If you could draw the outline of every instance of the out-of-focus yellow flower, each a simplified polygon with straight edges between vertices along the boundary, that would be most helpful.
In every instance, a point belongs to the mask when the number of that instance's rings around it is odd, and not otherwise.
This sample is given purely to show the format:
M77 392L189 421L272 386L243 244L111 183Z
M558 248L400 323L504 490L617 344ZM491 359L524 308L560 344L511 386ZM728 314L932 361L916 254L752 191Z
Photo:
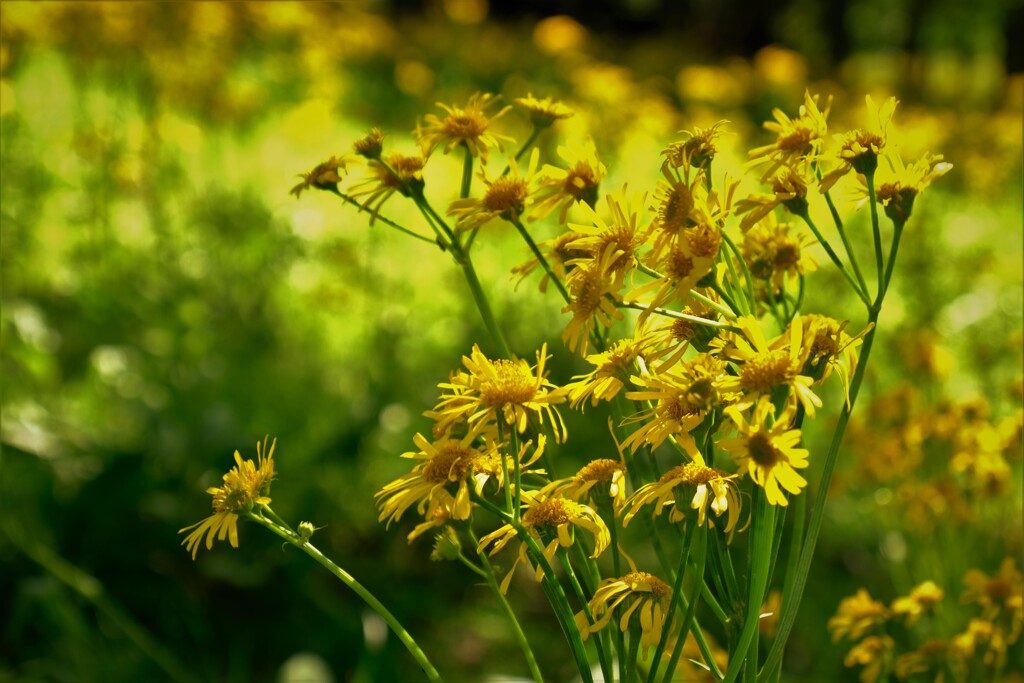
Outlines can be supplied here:
M341 174L346 170L349 160L344 157L331 156L328 160L322 162L309 172L300 174L302 181L291 189L290 193L298 198L303 191L312 188L324 190L336 190L337 183L341 182Z
M564 15L556 15L545 18L537 23L533 31L533 42L542 52L553 55L578 50L583 47L587 37L587 31L585 27L571 17Z
M944 591L930 579L914 587L908 596L898 598L891 603L891 610L894 615L904 617L906 625L910 627L919 619L921 615L944 597Z
M383 151L383 145L384 135L379 128L374 128L362 138L356 141L353 145L353 150L358 155L373 160L379 160Z
M788 506L788 501L782 488L797 496L806 485L806 480L795 470L808 467L808 449L797 448L802 438L800 429L790 429L792 417L792 408L786 410L769 426L769 417L776 411L768 397L762 397L753 410L749 422L745 419L739 406L729 406L725 411L736 424L739 432L737 437L722 440L719 445L730 453L741 469L745 468L755 483L763 488L770 504Z
M840 146L835 158L836 167L824 175L819 184L819 189L822 193L829 191L838 180L852 170L860 174L872 172L877 168L877 160L887 142L888 129L898 103L895 97L889 97L880 108L868 94L865 99L868 113L869 126L864 129L856 129L835 137Z
M447 213L457 218L455 230L464 231L479 227L496 218L501 218L508 221L518 221L531 200L532 187L539 160L539 150L535 148L532 153L527 168L521 172L515 158L509 158L509 172L498 176L492 180L488 179L485 171L481 170L479 174L487 188L479 199L471 197L452 201Z
M971 662L978 656L987 667L996 668L1001 668L1005 660L1006 655L1007 641L1004 633L999 626L986 619L974 618L969 622L967 630L952 637L951 642L954 655L965 669L973 670L978 667Z
M546 544L544 554L550 563L559 547L571 547L574 542L573 528L580 528L593 536L595 546L591 558L597 558L605 550L610 542L610 532L601 517L590 507L560 496L548 496L540 492L522 491L523 509L521 522L528 532ZM511 524L507 524L480 539L478 550L481 551L491 544L495 544L488 555L494 555L517 537L517 531ZM527 558L527 544L522 542L516 559L500 586L502 592L506 593L512 576L519 563ZM536 569L536 577L539 582L543 576L543 568L539 565Z
M585 640L592 634L607 627L619 606L623 609L619 618L619 629L624 633L628 631L631 618L638 613L641 633L640 644L643 648L642 659L646 660L650 647L657 645L662 636L672 592L671 588L659 579L646 572L633 571L620 578L603 579L588 604L589 609L595 621L591 624L583 610L575 615L576 624Z
M473 155L486 161L489 149L493 147L503 150L502 141L513 141L509 137L495 135L489 131L490 125L510 110L511 106L506 106L490 117L485 114L485 110L497 101L498 95L477 93L471 96L464 107L453 105L449 106L439 102L435 104L448 114L443 118L432 114L425 115L425 126L417 126L415 134L423 151L424 156L428 156L438 147L443 145L445 155L459 144L465 144Z
M913 676L923 675L918 679L942 683L946 682L946 664L950 647L947 641L939 639L929 639L920 645L915 651L903 654L896 658L893 671L899 679L905 680Z
M744 235L741 250L753 277L770 283L774 292L781 292L786 278L792 281L807 272L817 269L817 262L812 258L804 254L804 248L813 243L813 239L805 234L799 237L790 234L791 225L787 223L778 224L773 214L769 213L766 217L751 227Z
M797 162L820 153L827 130L827 119L831 105L831 97L827 102L823 111L818 108L818 95L812 96L809 91L805 91L804 104L800 107L798 116L793 120L780 109L776 108L772 111L775 121L764 122L764 128L777 136L773 143L752 149L748 152L750 166L769 164L761 176L765 180L774 177L781 168L795 166Z
M550 98L535 98L531 92L526 98L516 98L515 103L527 111L531 122L536 129L541 129L549 127L557 120L562 120L572 117L575 112L570 108L561 102Z
M236 465L223 476L223 485L206 489L213 498L212 502L214 514L195 524L179 530L178 534L192 530L182 543L195 559L200 543L205 535L207 550L212 549L214 538L223 541L226 537L232 547L238 548L238 534L237 525L240 512L247 512L255 505L267 505L272 501L266 494L275 475L273 454L276 438L267 450L266 440L261 444L257 442L258 462L242 459L237 449L234 454Z
M782 601L782 592L776 589L772 589L769 593L767 597L762 605L759 617L758 630L760 635L771 638L776 632Z
M1021 572L1017 569L1014 558L1008 557L1001 562L999 573L991 577L977 569L970 569L963 578L965 589L961 596L961 603L975 603L983 607L982 618L997 624L1005 631L1004 639L1009 644L1015 643L1020 634L1024 617L1024 579Z
M883 670L887 669L892 659L895 644L892 638L888 636L869 636L852 648L844 659L844 664L847 668L859 665L864 667L859 676L861 683L876 683Z
M873 600L866 589L860 588L855 595L843 599L840 603L836 614L828 620L828 628L832 633L833 642L837 642L842 638L846 637L852 640L858 640L871 630L887 621L890 615L885 605L879 601Z
M681 503L698 512L698 525L703 526L708 520L707 511L709 506L717 518L728 511L725 533L731 534L738 521L742 503L735 481L736 477L716 468L708 467L700 455L696 454L693 461L676 466L655 482L643 485L626 500L623 526L627 525L642 507L652 502L656 503L653 515L658 516L666 506L670 506L669 521L675 523L685 520L685 511L679 508Z

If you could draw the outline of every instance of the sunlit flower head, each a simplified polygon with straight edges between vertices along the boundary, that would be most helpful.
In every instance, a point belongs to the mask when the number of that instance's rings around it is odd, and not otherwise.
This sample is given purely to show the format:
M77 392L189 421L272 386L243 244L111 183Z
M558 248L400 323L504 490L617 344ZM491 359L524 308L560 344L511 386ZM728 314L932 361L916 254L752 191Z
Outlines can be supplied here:
M621 320L623 315L616 306L622 297L623 276L615 267L622 255L618 250L606 249L596 260L588 256L570 261L565 265L573 267L567 274L566 287L571 301L562 308L562 313L572 313L572 317L562 334L563 341L570 350L586 355L589 348L590 338L596 326L610 327L615 320Z
M776 108L771 111L775 120L764 123L764 128L775 134L776 140L770 144L752 149L749 153L749 165L754 166L768 164L762 176L765 180L775 175L780 168L794 165L801 160L815 155L820 152L827 130L827 119L831 105L831 96L827 101L823 112L818 106L818 96L805 91L804 104L800 107L798 116L792 119L780 109Z
M570 209L578 202L582 202L591 207L597 203L600 183L606 175L607 169L600 159L592 141L588 139L585 143L577 145L569 144L558 147L557 153L566 163L565 167L555 166L546 164L541 170L541 179L536 195L536 202L531 214L531 219L542 219L555 210L559 210L558 218L560 225L565 223Z
M856 594L843 599L840 603L836 613L828 622L828 629L832 634L833 642L837 642L844 637L853 640L857 640L888 620L890 613L884 604L871 598L867 590L860 588Z
M345 172L350 161L344 157L331 156L329 159L319 164L309 172L300 174L302 181L290 190L290 194L300 197L302 192L312 188L324 190L336 190L337 183L341 182L341 174Z
M583 502L599 508L603 502L611 502L615 511L620 510L625 500L625 483L626 466L619 460L600 458L590 462L579 470L574 476L552 482L544 487L543 492L564 497L579 502Z
M379 160L383 151L383 145L384 135L379 128L374 128L362 138L356 141L353 145L354 152L358 155L371 160Z
M403 196L409 196L418 189L423 189L423 170L426 160L420 156L410 156L397 153L385 155L381 160L370 160L369 165L369 173L366 179L350 188L349 195L355 199L362 199L361 207L371 212L371 226L375 220L383 204L396 192Z
M650 361L656 361L659 373L666 371L679 362L688 349L692 346L701 351L707 350L708 344L717 334L717 327L684 318L664 316L655 314L640 325L653 339L653 344L658 350L645 356ZM711 308L702 303L694 301L679 312L714 323L718 321L719 314Z
M623 389L633 372L633 364L651 343L650 336L643 336L639 338L629 337L615 342L607 351L586 356L587 362L594 366L594 370L586 374L574 376L572 382L565 387L570 399L570 405L574 408L585 402L589 397L591 405L596 405L600 401L610 401Z
M670 144L662 153L668 163L673 167L690 166L706 169L717 153L715 141L724 133L719 129L730 122L722 120L705 129L695 127L692 132L687 130L680 131L686 135L688 139Z
M813 239L806 235L797 236L790 233L791 225L787 223L778 224L773 213L769 214L745 232L741 247L741 251L753 278L764 281L770 285L776 293L781 292L787 278L791 281L795 281L802 275L817 268L817 262L805 253L805 248L813 243Z
M276 440L267 448L266 440L261 444L257 442L257 462L242 459L237 449L234 454L236 465L224 475L222 487L209 487L206 492L211 495L214 514L195 524L181 529L178 534L192 530L182 543L195 559L200 543L205 535L207 550L212 549L214 538L221 541L227 538L232 547L238 548L238 534L237 525L240 512L248 512L255 505L268 505L271 501L268 495L271 482L275 477L273 454Z
M640 644L643 649L642 656L645 661L650 648L658 644L662 636L672 592L671 587L647 572L633 571L619 578L603 579L588 604L595 623L591 623L583 610L575 615L576 624L585 640L592 634L605 628L611 621L613 616L618 618L620 632L628 632L633 615L638 614L641 635Z
M806 163L793 166L787 166L771 176L772 192L752 194L736 203L736 213L743 216L740 226L742 230L746 231L772 213L776 207L782 206L795 215L801 216L806 215L808 205L807 194L810 181L810 168Z
M864 666L859 676L859 680L863 683L876 683L881 675L882 671L889 668L895 647L895 643L891 637L885 635L881 636L869 636L852 648L843 660L846 667Z
M891 611L893 615L904 618L906 626L910 627L927 611L931 609L934 604L942 600L944 592L937 584L929 580L914 587L908 596L898 598L891 603Z
M868 94L865 99L868 113L868 124L866 128L852 130L842 135L834 136L839 145L835 160L836 167L822 177L818 187L821 192L827 192L842 177L852 170L860 174L872 173L877 167L878 157L887 143L888 129L898 103L895 97L889 97L880 108Z
M687 509L697 510L697 524L703 526L708 520L707 511L709 506L717 518L728 512L725 528L726 534L730 534L737 525L742 504L739 491L735 483L736 476L706 465L698 454L694 461L676 466L661 477L658 481L643 485L632 494L626 502L623 526L627 526L642 507L651 503L656 503L652 515L659 516L665 508L669 506L669 521L675 523L685 520Z
M606 220L587 204L581 204L580 208L589 222L582 224L570 223L569 228L580 236L567 246L579 250L589 254L594 261L601 261L607 252L614 252L614 257L608 259L608 270L620 279L637 263L637 251L644 243L649 227L641 217L644 197L629 199L624 187L622 192L606 195L605 204L610 218Z
M897 150L881 155L886 163L878 166L874 178L876 198L882 205L887 216L897 223L905 223L911 215L916 197L933 182L952 170L952 164L943 161L942 155L926 154L908 166L903 161ZM854 189L863 202L869 199L866 176L858 176L859 185Z
M757 485L763 488L770 504L785 506L789 503L783 489L794 495L798 495L806 485L806 481L796 470L808 467L808 450L798 447L802 437L800 429L791 429L792 411L787 409L770 424L775 408L766 396L758 402L748 420L737 405L725 410L737 425L738 436L721 440L719 445L730 453L742 472L746 471Z
M390 523L399 520L406 510L414 505L422 516L429 506L435 515L444 508L439 497L450 494L453 499L448 515L455 520L469 519L471 509L469 488L471 484L479 493L492 474L487 459L497 456L497 445L491 441L479 449L475 444L480 433L472 430L461 438L443 437L432 442L417 432L413 440L419 451L406 453L401 456L419 461L412 471L384 486L375 496L380 513L378 521Z
M510 110L512 106L506 106L492 116L485 115L485 110L499 99L498 95L477 93L471 96L464 107L435 103L447 113L443 118L432 114L425 115L425 126L417 126L415 134L423 151L424 156L428 156L438 147L443 145L445 155L460 144L465 144L474 158L478 156L486 161L489 149L495 147L503 152L502 141L511 141L509 137L495 135L488 130L492 123Z
M523 508L521 522L528 532L545 544L544 553L550 563L559 547L568 548L575 542L575 529L580 529L589 533L593 537L594 548L591 558L597 558L605 550L610 542L610 532L602 519L593 508L561 496L549 496L542 492L522 491ZM512 525L507 524L480 539L478 550L482 551L489 545L494 544L488 555L494 555L517 537L517 531ZM527 544L522 542L517 557L501 584L501 592L506 592L512 576L519 563L527 558ZM537 567L535 576L539 582L543 576L543 567Z
M530 202L539 158L539 150L534 149L526 169L521 171L515 158L509 157L509 172L489 180L486 173L482 168L479 175L486 187L482 197L469 197L452 201L447 213L457 218L456 231L464 231L479 227L496 218L501 218L508 221L518 221Z
M537 98L531 93L524 98L517 98L513 101L528 113L531 122L536 129L542 129L548 127L558 120L563 120L571 117L575 114L573 110L561 102L548 97L544 98Z
M865 336L873 329L873 325L868 326L858 334L852 336L846 333L847 321L840 322L829 317L815 314L806 314L795 317L791 324L802 326L799 356L802 361L800 374L809 377L820 383L829 377L834 369L839 376L848 405L849 403L849 382L856 370L858 357L858 350Z
M524 359L488 359L475 344L469 356L462 359L467 372L454 373L449 381L438 385L442 392L438 403L430 414L437 420L439 428L443 430L458 422L472 426L500 424L515 429L520 433L525 432L532 416L542 424L546 416L557 441L563 441L565 434L564 424L556 406L565 401L564 392L546 378L545 364L550 357L545 343L536 355L537 363L533 367Z

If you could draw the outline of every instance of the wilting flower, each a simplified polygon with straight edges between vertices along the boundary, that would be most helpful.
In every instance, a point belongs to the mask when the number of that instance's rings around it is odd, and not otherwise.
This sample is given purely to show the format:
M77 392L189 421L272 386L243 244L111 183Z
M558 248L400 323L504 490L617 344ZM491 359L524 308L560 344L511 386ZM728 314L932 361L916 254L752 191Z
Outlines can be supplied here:
M750 420L745 419L738 406L731 406L725 410L739 428L737 437L722 440L719 445L730 453L741 469L745 469L757 485L763 488L770 504L786 506L788 502L782 488L797 496L808 483L796 470L808 466L808 450L798 447L802 437L800 429L790 429L792 410L786 409L769 427L769 416L776 411L770 400L766 397L760 400L753 410Z
M686 517L681 505L696 510L698 514L698 525L705 525L708 507L719 517L728 511L725 533L730 534L737 524L741 507L740 495L735 482L735 476L706 465L699 455L694 461L676 466L655 482L643 485L632 494L626 502L623 526L627 525L642 507L650 503L656 503L653 515L658 516L666 506L670 507L669 522L680 522Z
M662 635L672 592L671 588L659 579L646 572L633 571L619 578L603 579L587 605L595 622L591 624L584 610L575 615L576 624L585 640L592 634L606 627L614 616L618 616L620 630L624 633L629 630L630 619L638 613L641 632L640 644L643 648L643 659L646 660L650 647L658 645Z
M884 604L871 598L867 590L860 588L855 595L845 598L841 601L836 613L828 622L828 628L832 633L833 642L837 642L845 636L851 640L858 640L872 629L888 620L890 613Z
M276 439L267 450L266 439L262 445L257 441L258 463L242 459L237 449L234 454L236 465L227 473L223 475L223 486L207 488L207 493L213 496L212 502L214 514L196 524L180 529L178 534L192 530L182 543L195 559L200 543L205 535L207 550L212 549L214 538L223 541L226 537L232 547L238 548L238 534L237 525L240 512L247 512L255 505L267 505L272 501L266 494L274 477L273 451L276 444Z
M347 166L350 161L344 157L331 156L329 159L319 164L309 172L299 175L304 179L289 191L298 198L303 191L312 188L324 190L334 190L341 179L341 173L345 171Z
M595 546L591 557L596 558L605 550L610 542L610 532L598 513L590 507L559 496L550 497L538 492L522 491L523 511L521 521L527 532L547 544L543 552L550 563L559 547L571 547L574 542L574 528L580 528L593 536ZM489 554L494 555L517 537L517 531L511 524L507 524L482 538L477 549L481 551L489 545L495 543ZM527 558L527 544L522 542L516 559L501 585L501 592L506 593L512 576L519 563ZM543 576L543 568L539 565L536 569L536 577L539 582Z
M423 150L424 156L429 156L437 146L443 145L445 155L456 146L464 143L474 157L479 156L486 161L489 148L496 147L502 151L501 140L512 141L509 137L493 135L488 129L491 124L510 110L511 106L504 107L496 114L489 117L483 112L500 98L496 95L477 93L471 96L465 107L451 106L438 102L437 106L444 110L447 114L444 118L431 114L425 116L425 127L417 126L415 133Z

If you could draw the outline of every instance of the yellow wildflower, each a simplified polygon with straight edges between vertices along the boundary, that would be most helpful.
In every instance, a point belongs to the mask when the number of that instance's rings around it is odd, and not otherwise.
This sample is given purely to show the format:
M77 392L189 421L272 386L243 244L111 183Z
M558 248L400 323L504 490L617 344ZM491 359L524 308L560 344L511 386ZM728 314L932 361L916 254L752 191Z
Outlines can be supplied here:
M829 191L838 180L852 170L860 174L872 173L877 167L877 158L887 143L888 128L898 103L895 97L889 97L880 108L868 94L865 99L868 112L869 126L865 129L857 129L835 137L840 146L835 159L838 166L823 176L819 184L819 189L822 193Z
M717 517L728 511L725 532L729 535L737 524L741 507L741 497L735 482L736 476L706 465L702 456L696 454L693 461L679 465L670 470L657 481L643 485L632 494L626 502L622 526L627 526L640 508L652 502L657 503L652 515L660 515L666 506L670 506L669 521L674 523L685 520L685 512L680 507L681 503L698 512L698 525L704 525L708 519L707 512L709 506Z
M646 660L650 648L658 644L662 636L672 592L671 587L647 572L633 571L620 578L603 579L588 604L591 614L596 620L591 624L582 610L575 615L576 624L585 640L592 634L605 628L614 616L619 617L619 629L624 633L628 631L630 621L634 614L639 614L641 634L640 644L643 648L643 659ZM621 607L623 611L616 612Z
M753 278L768 282L776 293L782 291L785 280L795 281L802 275L817 268L816 260L804 254L804 248L813 243L813 239L805 234L799 237L790 234L791 225L787 223L777 223L774 213L770 213L745 232L741 247L741 251Z
M780 170L771 178L772 192L752 194L736 203L736 213L743 216L740 226L742 231L746 231L773 212L776 207L782 206L795 215L801 216L806 214L808 205L807 194L811 176L810 168L806 163L795 166L788 166Z
M324 190L336 190L337 185L341 180L341 173L345 171L347 166L350 161L344 157L331 156L329 159L319 164L309 172L300 175L304 180L290 190L290 194L300 197L302 192L308 189L313 188Z
M636 360L652 342L648 335L638 338L627 338L617 341L605 352L586 356L586 361L596 368L588 374L573 376L574 381L564 387L570 399L570 406L574 408L578 406L589 398L592 405L596 406L600 400L610 401L622 390L633 372L633 365Z
M566 265L572 267L567 276L566 287L570 296L570 302L562 308L562 313L572 312L572 317L562 335L562 339L571 351L579 349L581 354L586 355L593 329L597 323L609 328L615 320L620 320L624 317L615 304L621 301L620 291L624 279L615 272L614 267L622 254L616 250L606 249L597 260L589 257L570 260Z
M884 669L887 669L892 659L895 644L892 638L888 636L869 636L852 648L844 659L844 666L849 667L860 665L865 667L860 673L859 678L862 683L875 683Z
M851 640L857 640L889 618L889 612L883 603L873 600L867 590L860 588L855 595L843 599L840 603L836 613L828 622L828 628L832 633L833 642L837 642L845 636Z
M748 165L754 166L766 163L770 164L761 176L765 179L773 177L780 168L794 165L801 160L815 155L820 152L827 129L827 118L831 105L831 96L827 101L823 112L818 107L818 95L812 96L809 91L805 91L804 104L800 106L797 118L792 119L780 109L776 108L772 111L775 121L764 122L764 128L777 136L773 143L750 150Z
M510 110L511 106L504 107L495 115L489 117L483 112L500 98L496 95L477 93L471 96L464 107L453 105L449 106L439 102L435 104L448 114L443 118L432 114L425 115L426 126L417 126L415 134L423 151L424 156L428 156L439 146L444 145L444 154L448 153L458 144L465 144L475 158L477 156L486 161L489 148L494 147L503 150L501 141L512 141L509 137L495 135L487 131L490 125Z
M717 152L715 140L722 135L721 127L729 123L725 120L721 120L705 129L695 127L693 131L684 130L680 132L686 135L687 139L669 145L662 153L668 163L673 167L690 166L707 169Z
M933 582L929 580L914 587L908 596L897 598L891 605L891 611L895 615L904 617L906 625L910 627L919 619L921 615L944 597L944 591Z
M561 102L550 98L537 98L531 92L524 98L516 98L514 102L527 111L531 122L536 129L547 128L556 121L569 118L574 115L574 111Z
M354 199L366 197L361 206L371 212L371 225L373 224L383 204L396 192L407 197L418 188L423 189L423 170L426 160L420 156L411 156L395 153L387 155L380 160L370 160L369 165L369 174L366 179L352 187L349 193Z
M883 205L885 213L895 222L904 223L910 218L916 196L933 182L952 170L952 164L944 162L942 155L927 154L908 166L903 161L897 150L882 155L887 164L879 166L874 176L875 194L878 201ZM856 194L861 197L861 204L869 199L866 176L858 176L859 184L856 189Z
M508 221L518 221L529 203L533 190L532 185L539 159L539 150L534 148L525 172L521 172L515 158L509 157L509 172L490 180L482 168L479 174L487 188L482 196L478 198L469 197L452 201L447 213L457 218L456 231L464 231L479 227L496 218L501 218Z
M553 495L562 496L578 502L583 501L599 507L602 501L611 501L615 512L621 509L625 499L625 480L626 468L622 461L603 458L590 461L572 477L554 481L544 487L544 492Z
M578 202L582 202L591 207L598 201L598 187L608 171L600 159L592 141L588 140L584 144L560 146L557 150L558 155L566 162L567 166L563 168L547 164L541 169L541 182L538 188L536 204L530 219L542 219L559 208L559 223L564 224L570 208Z

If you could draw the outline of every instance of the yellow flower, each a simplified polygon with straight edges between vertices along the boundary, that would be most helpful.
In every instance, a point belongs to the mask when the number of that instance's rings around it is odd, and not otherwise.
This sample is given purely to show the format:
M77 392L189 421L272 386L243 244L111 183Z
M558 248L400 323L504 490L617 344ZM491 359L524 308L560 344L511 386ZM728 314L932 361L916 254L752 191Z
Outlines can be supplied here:
M861 344L863 339L873 328L873 323L856 335L852 337L844 331L849 321L839 322L829 317L815 314L804 314L793 319L792 325L799 324L802 328L800 338L801 342L798 354L802 362L800 374L814 379L816 383L821 383L830 376L834 369L837 373L844 390L847 405L849 405L849 382L856 370L858 356L857 349Z
M554 481L545 486L543 490L545 494L561 496L578 502L583 501L599 507L602 501L610 501L616 512L621 509L625 499L625 478L626 468L622 461L602 458L593 460L583 467L572 477Z
M618 251L608 249L596 260L588 256L569 261L565 264L572 267L566 278L566 288L570 296L570 302L562 308L562 313L572 312L572 317L562 335L562 339L571 351L579 349L581 354L586 355L589 345L590 336L596 323L609 328L615 320L620 320L624 317L615 304L621 301L620 291L624 280L613 268L621 255Z
M910 218L916 196L933 182L952 170L952 164L944 162L942 155L926 154L908 167L903 161L897 150L882 155L887 164L878 167L874 179L876 199L883 205L885 213L896 223L904 223ZM859 183L855 193L861 197L861 204L869 199L866 176L858 176Z
M545 364L550 357L545 343L536 355L537 363L532 367L523 359L504 360L489 360L475 344L469 357L463 356L463 363L468 371L454 374L448 382L437 385L443 390L439 402L430 415L436 419L440 430L446 430L456 423L463 422L478 429L483 425L496 425L499 419L502 425L513 427L520 433L525 432L532 414L542 423L547 415L557 441L564 441L565 427L556 405L565 401L565 392L546 379Z
M879 678L883 669L887 668L892 657L895 646L893 639L888 636L869 636L852 648L844 659L844 666L849 667L860 665L865 667L858 677L863 683L875 683Z
M908 596L897 598L891 605L892 614L904 617L907 628L912 626L926 610L944 597L944 591L932 581L926 581L914 587Z
M936 683L945 683L946 665L949 649L949 642L938 639L929 639L920 645L915 651L903 654L896 658L894 665L894 672L899 679L903 680L922 674L918 679L932 681Z
M867 590L861 588L855 595L843 599L840 603L836 613L828 622L828 628L832 633L833 642L838 642L842 637L847 637L851 640L858 640L868 632L877 626L885 622L889 617L889 612L883 603L873 600Z
M370 160L369 165L369 174L367 178L352 187L349 193L353 198L365 197L361 208L371 210L371 225L373 224L383 204L396 192L404 196L410 196L410 192L423 186L423 169L426 161L420 156L409 156L396 153L386 155L382 160Z
M600 516L590 507L562 497L549 497L539 492L523 491L522 495L523 507L521 522L528 532L546 545L543 552L550 563L559 547L571 547L574 542L574 526L593 535L595 547L591 557L596 558L605 550L610 542L610 532ZM492 556L517 537L517 532L511 524L507 524L480 539L478 552L494 542L493 548L488 554ZM527 556L527 544L522 542L517 557L501 584L501 591L505 593L516 568ZM537 566L535 576L539 582L543 576L543 567Z
M487 458L498 457L496 443L488 443L481 451L473 445L480 435L478 431L471 430L461 439L445 436L433 442L428 441L422 434L417 433L413 440L420 450L416 452L407 452L401 456L421 461L412 471L388 484L375 494L380 512L378 521L388 520L387 525L398 520L407 509L415 504L420 514L424 513L429 502L432 509L437 507L437 498L442 492L455 493L450 517L460 520L468 519L471 512L469 483L471 479L478 494L489 478L491 469L487 467Z
M582 610L575 615L576 624L585 641L591 634L604 629L615 615L619 617L619 629L624 633L629 630L630 621L634 614L639 614L641 634L640 644L643 648L643 657L645 661L650 648L658 644L662 636L672 592L671 588L659 579L646 572L633 571L619 578L609 578L602 580L588 604L589 609L595 621L591 624Z
M541 181L538 187L535 205L530 219L537 220L547 217L554 209L559 209L559 224L565 224L570 207L581 201L591 207L598 201L598 188L607 171L600 159L592 141L588 140L585 144L560 146L557 150L558 155L566 162L567 168L562 168L547 164L541 169Z
M221 541L227 538L232 547L238 548L238 536L237 525L240 512L247 512L255 505L267 505L272 501L266 494L275 475L274 470L273 452L276 445L276 439L267 450L266 439L262 445L257 441L258 463L242 459L237 449L234 454L236 465L223 476L223 486L207 488L207 493L213 496L212 502L214 514L195 524L181 529L178 534L192 530L182 543L195 559L200 543L205 535L207 550L212 549L214 538Z
M775 208L781 205L794 215L805 216L808 207L807 194L811 173L809 165L803 163L796 166L787 166L771 177L772 193L752 194L736 203L736 215L743 215L740 226L742 231L746 231L773 212Z
M1008 643L1004 633L1000 627L988 620L975 618L970 621L965 632L955 635L951 640L952 649L955 656L950 659L957 659L966 668L974 669L972 661L978 656L987 667L996 668L1002 668L1005 660Z
M801 440L801 430L789 428L792 418L792 411L787 409L769 426L769 416L776 411L770 400L765 396L754 408L749 423L744 417L738 406L731 406L725 410L736 424L739 432L737 437L722 440L719 445L730 453L741 469L745 468L755 483L763 488L770 504L787 506L788 502L782 488L797 496L808 482L795 470L808 467L808 450L797 447Z
M570 406L574 408L590 398L590 404L596 406L600 400L610 401L622 390L633 372L633 364L651 343L650 335L638 338L627 338L617 341L605 352L586 356L586 361L596 368L588 374L573 376L574 381L564 387L570 399Z
M624 440L622 445L635 451L643 444L648 444L652 450L657 448L670 436L675 436L690 455L697 454L697 448L690 432L701 423L713 408L731 403L737 396L729 388L733 382L728 378L726 364L714 356L700 354L690 361L679 365L668 372L632 377L633 382L644 389L627 392L625 396L628 400L657 402L652 408L628 419L629 423L641 421L647 422Z
M707 128L703 129L695 127L692 132L687 130L679 131L688 136L686 140L670 144L662 153L668 163L674 167L691 166L707 169L717 152L715 141L723 133L718 129L730 122L721 120Z
M341 182L341 173L345 171L349 160L344 157L333 156L319 164L309 172L301 174L303 181L292 188L289 192L298 198L303 191L312 188L324 190L336 190L337 183Z
M667 160L662 166L663 181L659 181L655 196L653 231L651 243L652 248L647 260L651 267L657 269L660 263L675 249L681 247L680 242L688 241L688 230L703 224L717 227L728 212L735 185L727 182L724 199L716 191L709 192L705 186L703 170L692 172L690 166L675 167Z
M415 134L423 151L424 156L428 156L439 146L444 145L444 154L449 153L455 146L465 143L474 158L479 156L486 161L489 148L494 147L503 150L501 141L511 141L511 138L494 135L487 130L491 124L510 110L511 106L504 107L496 114L490 117L485 114L485 110L499 99L498 95L476 93L470 97L466 105L462 108L456 105L448 106L439 102L435 104L447 113L444 119L432 114L425 115L425 127L417 126Z
M837 167L824 175L819 184L819 190L823 193L829 191L838 180L852 170L860 174L872 173L877 167L877 158L887 143L888 128L898 103L895 97L888 98L880 108L870 96L866 95L869 124L868 128L852 130L843 135L838 135L834 138L839 142L840 148L836 155Z
M574 116L574 111L562 103L551 98L537 98L530 92L525 98L517 98L513 101L528 112L531 122L536 129L543 129L548 127L558 120L563 120Z
M781 292L787 276L791 282L797 280L801 274L817 269L816 261L803 253L803 249L814 242L807 234L800 237L789 234L791 225L787 223L778 224L773 213L769 214L752 226L744 235L741 251L753 278L769 282L776 293Z
M769 164L762 177L766 179L775 175L780 168L794 165L801 160L815 155L820 152L827 129L827 118L831 105L831 96L822 112L818 107L818 96L805 91L804 104L800 107L798 117L791 120L781 109L775 108L772 113L775 121L764 122L764 128L777 136L773 143L750 150L748 165L753 166L765 163Z
M978 569L971 569L965 575L963 581L966 588L961 596L961 603L975 603L982 607L982 615L984 619L994 622L1005 628L1005 640L1010 644L1014 643L1020 635L1024 618L1024 579L1012 557L1007 557L1002 561L998 575L991 577Z
M730 534L737 524L741 507L740 495L734 480L735 476L714 468L708 467L698 453L693 461L676 466L655 482L643 485L632 494L626 502L622 526L627 526L642 506L655 502L654 516L660 515L666 506L670 506L669 521L674 523L685 520L685 512L679 508L681 503L698 512L698 525L705 525L708 507L719 517L728 511L725 533Z
M649 361L657 361L657 371L662 372L667 371L677 363L691 346L701 351L706 351L709 343L717 334L717 328L682 318L655 315L647 319L640 327L653 337L653 344L659 350L646 356ZM696 302L681 309L682 313L714 322L718 320L718 313L702 303Z
M379 160L383 150L383 143L384 135L379 128L374 128L362 138L353 144L353 151L360 156L373 160Z
M557 278L561 281L566 280L568 271L576 267L570 263L577 263L586 256L586 252L569 247L580 235L573 232L566 232L551 240L543 241L537 244L538 248L544 255L546 260ZM514 274L523 279L540 266L540 261L535 256L511 269ZM545 271L541 279L539 289L545 293L550 279Z
M533 191L531 187L536 172L539 159L539 150L535 148L532 153L525 174L521 173L515 158L509 157L509 173L501 175L492 180L488 179L485 171L481 169L479 175L487 187L483 195L478 198L469 197L452 201L447 213L457 218L455 229L460 232L479 227L497 217L511 222L519 220L530 200L530 196Z

